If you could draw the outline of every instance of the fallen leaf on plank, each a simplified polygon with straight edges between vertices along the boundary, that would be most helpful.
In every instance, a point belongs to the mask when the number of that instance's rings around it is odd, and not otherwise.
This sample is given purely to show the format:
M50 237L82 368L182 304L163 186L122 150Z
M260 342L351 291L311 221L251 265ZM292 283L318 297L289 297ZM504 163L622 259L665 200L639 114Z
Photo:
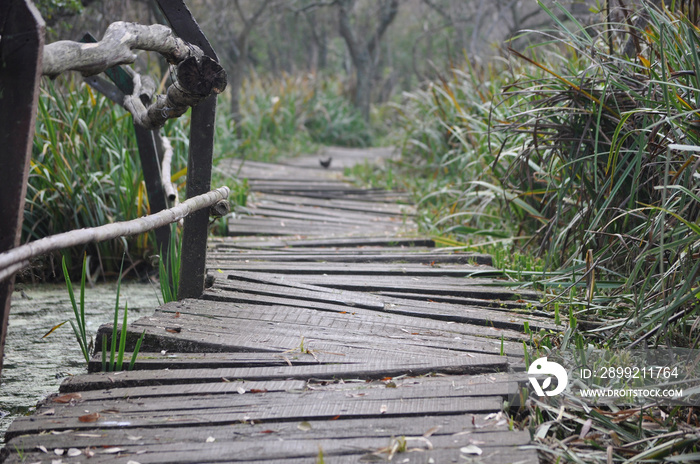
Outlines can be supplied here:
M69 393L56 397L53 398L52 401L58 403L68 403L74 400L82 399L82 395L79 393Z

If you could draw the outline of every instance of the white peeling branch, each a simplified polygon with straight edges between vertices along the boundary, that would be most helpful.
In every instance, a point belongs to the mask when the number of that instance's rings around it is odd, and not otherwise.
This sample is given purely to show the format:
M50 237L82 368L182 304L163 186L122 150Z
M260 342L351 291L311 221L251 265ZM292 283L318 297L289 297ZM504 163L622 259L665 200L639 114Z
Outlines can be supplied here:
M186 216L192 212L216 205L227 198L230 192L228 187L223 187L189 199L177 206L151 215L129 221L109 224L93 228L80 229L40 239L15 248L0 254L0 282L9 277L29 263L30 259L50 252L74 246L114 239L114 238L134 235L146 232L175 222Z
M173 148L167 137L161 136L163 148L163 159L161 165L161 182L168 201L177 205L178 201L177 191L174 186L171 180L172 175L171 172L171 164L173 153Z
M148 129L156 129L162 127L168 119L176 118L182 115L191 107L196 105L202 100L212 94L222 93L226 86L226 73L216 61L206 56L199 58L190 57L180 63L177 68L177 81L170 85L164 95L157 95L155 102L145 105L142 96L144 95L142 78L136 73L133 78L134 88L134 93L125 97L124 106L133 116L136 123Z
M55 77L64 72L71 70L80 72L86 76L95 75L113 66L132 63L136 60L135 49L153 51L160 53L172 64L176 64L191 56L199 57L203 56L202 50L195 46L175 36L171 29L162 25L152 25L148 26L132 23L119 21L111 24L107 29L102 40L95 43L83 43L64 40L49 44L44 47L43 58L43 74L48 76Z
M108 27L101 42L85 43L66 41L58 41L44 47L43 66L43 74L53 77L70 70L81 72L85 76L95 75L113 66L133 63L136 58L134 50L143 50L159 52L172 64L177 65L177 79L167 90L165 95L159 95L152 103L150 83L136 73L132 73L134 84L133 94L126 96L123 103L125 108L133 115L136 123L148 129L161 128L168 119L178 117L210 95L220 93L226 88L226 73L216 61L204 55L201 49L175 36L170 28L160 25L148 26L124 22L115 22Z

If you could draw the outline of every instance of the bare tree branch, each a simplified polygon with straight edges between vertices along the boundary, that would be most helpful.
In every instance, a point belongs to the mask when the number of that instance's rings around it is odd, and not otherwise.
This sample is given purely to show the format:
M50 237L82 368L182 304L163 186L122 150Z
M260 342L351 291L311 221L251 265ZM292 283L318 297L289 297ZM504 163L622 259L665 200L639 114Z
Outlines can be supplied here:
M453 16L448 13L441 7L438 5L432 0L423 0L423 4L424 3L439 14L441 16L451 24L453 21Z
M30 259L53 251L79 245L113 239L118 237L136 235L175 222L193 212L211 206L228 197L229 193L228 187L222 187L187 200L175 207L147 216L129 221L110 224L92 228L79 229L43 238L12 249L0 254L0 281L12 275L19 269L28 264Z
M389 25L392 23L396 16L398 11L398 0L384 0L380 6L380 20L374 33L368 44L368 49L371 55L374 56L379 43L381 40Z
M151 129L162 127L167 119L178 117L212 93L219 94L226 88L226 73L216 61L204 55L201 49L176 37L170 29L161 25L146 26L128 22L115 22L108 27L102 40L95 43L83 43L68 41L58 41L44 47L43 66L43 74L54 77L63 72L71 70L78 71L87 76L95 75L113 66L132 63L136 60L135 49L155 51L161 54L172 64L178 64L178 80L169 87L165 95L159 95L154 103L150 103L155 86L152 80L143 79L137 74L133 72L134 86L134 93L125 97L123 105L134 117L136 123L146 128Z
M337 0L328 0L330 1L323 2L323 1L312 3L303 7L296 9L291 9L295 14L304 13L308 11L308 10L332 6L339 2Z
M110 67L123 64L132 64L136 59L135 49L154 51L160 53L171 63L176 64L191 56L199 57L203 56L203 51L194 45L190 44L175 36L171 30L165 26L159 25L147 26L119 21L111 24L107 29L102 40L95 43L84 43L62 40L44 46L42 74L53 77L70 70L78 71L87 76L98 74Z

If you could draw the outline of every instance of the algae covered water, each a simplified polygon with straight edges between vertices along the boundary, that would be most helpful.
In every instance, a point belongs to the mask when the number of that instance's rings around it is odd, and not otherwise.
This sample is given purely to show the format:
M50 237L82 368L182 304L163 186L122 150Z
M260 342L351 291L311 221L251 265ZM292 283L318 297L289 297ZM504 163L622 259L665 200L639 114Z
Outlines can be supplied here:
M48 394L58 391L59 386L66 376L85 373L87 368L70 323L66 323L47 337L42 338L51 328L65 321L74 319L73 311L65 285L42 284L34 286L21 286L22 290L13 292L0 389L0 444L4 443L4 433L14 418L30 412L38 402ZM116 298L116 283L106 283L87 288L85 294L87 332L93 336L101 324L112 322ZM122 283L120 298L120 311L128 304L130 322L143 315L151 314L158 305L159 288L154 284Z

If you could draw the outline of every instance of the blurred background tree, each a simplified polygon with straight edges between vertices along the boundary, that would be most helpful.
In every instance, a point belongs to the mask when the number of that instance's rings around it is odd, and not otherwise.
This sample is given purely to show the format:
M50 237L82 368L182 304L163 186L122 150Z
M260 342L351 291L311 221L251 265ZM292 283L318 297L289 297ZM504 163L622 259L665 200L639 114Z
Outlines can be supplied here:
M551 24L551 20L535 2L522 0L191 0L187 4L217 52L230 77L228 90L231 115L237 123L241 120L240 91L246 77L254 76L263 78L308 74L341 78L344 95L367 117L370 103L383 103L398 92L410 90L469 60L477 63L487 61L501 49L504 41L515 36L521 29L542 29ZM87 30L99 37L109 23L118 20L146 23L165 22L154 0L38 0L37 5L51 25L51 39L79 39ZM571 0L570 11L580 19L593 16L589 9L595 2L575 2ZM528 44L525 38L518 37L509 44L520 50Z

